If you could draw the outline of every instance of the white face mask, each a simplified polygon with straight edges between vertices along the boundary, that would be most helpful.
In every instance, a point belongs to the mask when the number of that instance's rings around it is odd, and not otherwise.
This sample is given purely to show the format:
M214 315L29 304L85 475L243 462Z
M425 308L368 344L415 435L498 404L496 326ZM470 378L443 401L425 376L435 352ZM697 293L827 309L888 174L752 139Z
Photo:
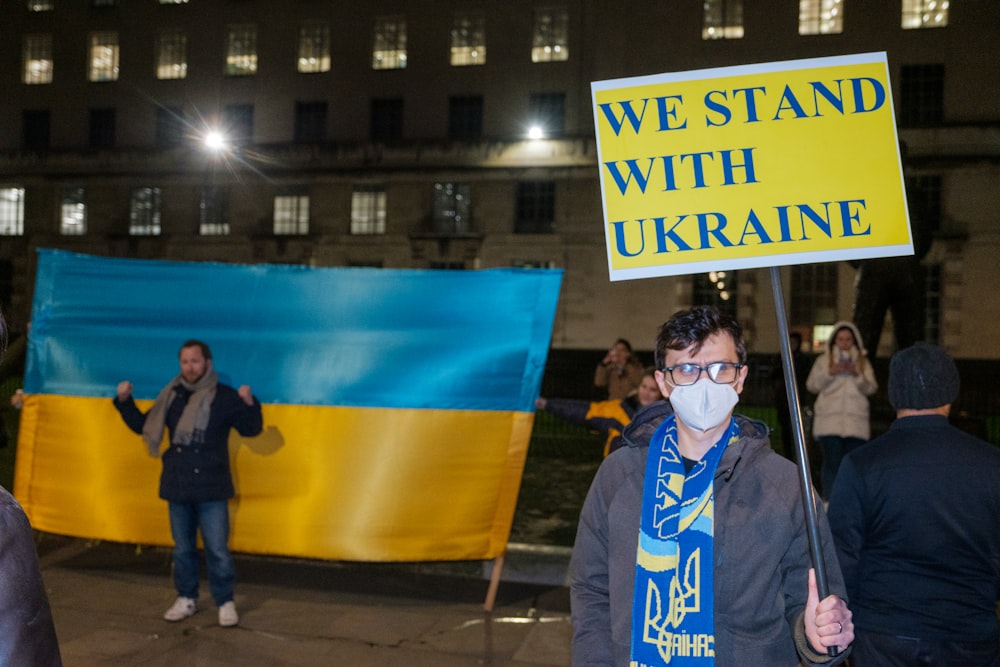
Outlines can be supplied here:
M673 388L669 396L669 400L677 416L686 426L699 431L711 430L726 421L732 409L738 402L739 396L732 385L715 383L705 377L691 385L679 386Z

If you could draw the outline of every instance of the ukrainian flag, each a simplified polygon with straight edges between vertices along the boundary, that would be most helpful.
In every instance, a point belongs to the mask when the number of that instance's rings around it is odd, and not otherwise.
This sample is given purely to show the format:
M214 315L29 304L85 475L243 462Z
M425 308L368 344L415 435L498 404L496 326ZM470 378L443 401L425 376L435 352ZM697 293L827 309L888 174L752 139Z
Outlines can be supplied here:
M131 380L140 409L147 410L160 389L178 373L178 347L189 337L209 343L221 381L234 386L248 384L263 405L265 432L256 438L231 437L230 448L236 495L231 504L232 549L244 552L365 561L487 559L501 555L506 548L547 353L562 274L556 270L425 271L125 260L41 249L34 297L14 490L36 529L78 537L161 545L171 544L166 508L157 495L160 462L149 457L142 440L124 425L111 402L119 381Z

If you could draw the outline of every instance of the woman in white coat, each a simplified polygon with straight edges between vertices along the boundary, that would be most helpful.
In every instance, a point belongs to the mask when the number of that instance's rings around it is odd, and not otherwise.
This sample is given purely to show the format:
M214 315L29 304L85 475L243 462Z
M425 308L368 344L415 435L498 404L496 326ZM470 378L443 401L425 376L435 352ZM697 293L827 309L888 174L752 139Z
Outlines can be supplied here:
M819 441L822 453L821 479L823 497L829 497L842 457L870 438L870 415L869 398L878 388L872 365L868 359L858 329L850 322L842 321L835 324L825 350L815 361L806 382L807 389L818 396L814 405L813 436Z

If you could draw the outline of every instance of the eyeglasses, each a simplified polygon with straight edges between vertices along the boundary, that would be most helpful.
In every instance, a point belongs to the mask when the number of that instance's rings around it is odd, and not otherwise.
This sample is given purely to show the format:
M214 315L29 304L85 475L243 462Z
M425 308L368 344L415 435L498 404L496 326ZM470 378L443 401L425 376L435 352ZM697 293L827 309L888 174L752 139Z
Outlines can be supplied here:
M674 386L681 386L692 385L698 381L703 370L712 382L719 384L731 384L735 382L741 369L745 364L729 362L715 362L705 366L689 363L679 364L664 368L663 371L669 374Z

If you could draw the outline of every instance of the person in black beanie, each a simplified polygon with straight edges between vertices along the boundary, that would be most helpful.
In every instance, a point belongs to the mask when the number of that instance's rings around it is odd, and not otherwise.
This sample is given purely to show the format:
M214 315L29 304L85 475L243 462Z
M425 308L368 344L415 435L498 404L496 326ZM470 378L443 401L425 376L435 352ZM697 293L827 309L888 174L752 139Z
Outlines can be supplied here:
M961 386L956 365L947 353L938 346L919 343L896 353L890 362L888 395L897 417L888 431L845 457L829 499L828 514L854 615L856 637L852 657L852 667L925 665L1000 666L1000 630L996 606L1000 590L1000 450L950 425L947 418Z

